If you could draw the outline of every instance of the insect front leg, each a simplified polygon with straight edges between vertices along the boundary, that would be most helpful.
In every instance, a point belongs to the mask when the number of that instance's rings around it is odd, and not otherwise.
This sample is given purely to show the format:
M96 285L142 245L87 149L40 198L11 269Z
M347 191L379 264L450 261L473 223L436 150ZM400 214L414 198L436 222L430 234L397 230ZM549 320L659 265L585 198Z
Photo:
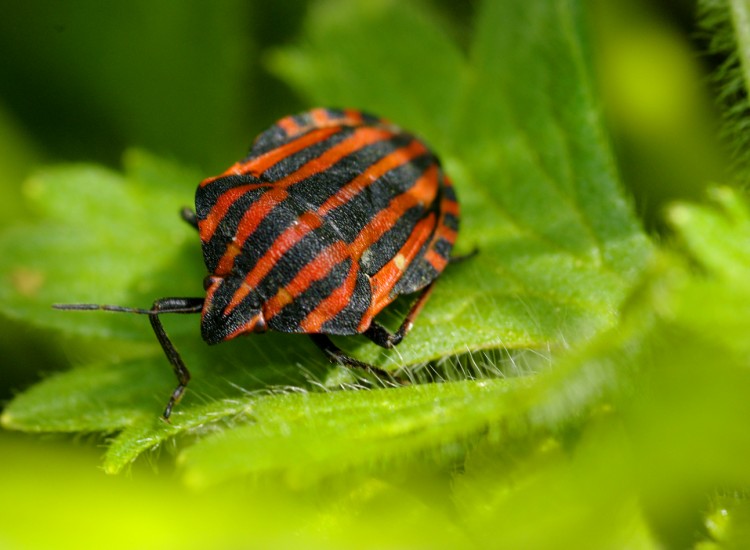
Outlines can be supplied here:
M173 392L163 413L163 418L168 421L173 408L182 396L190 379L190 374L179 354L168 337L158 316L167 313L179 313L183 314L200 313L203 307L204 298L163 298L155 301L150 309L133 308L115 305L87 304L53 304L54 309L66 310L91 311L98 310L145 315L148 315L155 334L168 360L172 366L178 381L178 385Z
M181 398L190 379L190 374L181 357L167 335L159 318L159 314L170 313L199 313L203 308L204 298L163 298L155 301L149 313L149 319L155 334L168 360L173 368L178 384L172 393L162 416L164 420L168 421L174 406Z

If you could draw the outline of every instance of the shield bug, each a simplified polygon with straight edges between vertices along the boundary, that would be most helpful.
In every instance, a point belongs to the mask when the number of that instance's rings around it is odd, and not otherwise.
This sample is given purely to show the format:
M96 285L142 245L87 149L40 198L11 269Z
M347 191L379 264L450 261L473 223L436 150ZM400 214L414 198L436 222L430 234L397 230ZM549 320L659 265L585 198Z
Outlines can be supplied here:
M374 367L347 355L330 340L329 335L363 335L378 345L389 349L401 342L430 294L435 280L449 262L459 223L459 206L452 186L434 153L419 139L384 120L358 111L321 108L281 119L257 138L248 156L218 176L201 181L196 193L195 212L184 208L182 216L200 235L204 259L209 275L204 280L205 297L160 298L148 309L89 304L56 304L59 309L95 310L99 309L148 315L158 340L179 381L162 415L167 420L189 381L191 375L164 330L159 315L169 313L201 313L201 334L207 344L215 344L243 334L268 330L306 334L335 363L377 371ZM373 319L399 295L420 292L399 329L391 332Z

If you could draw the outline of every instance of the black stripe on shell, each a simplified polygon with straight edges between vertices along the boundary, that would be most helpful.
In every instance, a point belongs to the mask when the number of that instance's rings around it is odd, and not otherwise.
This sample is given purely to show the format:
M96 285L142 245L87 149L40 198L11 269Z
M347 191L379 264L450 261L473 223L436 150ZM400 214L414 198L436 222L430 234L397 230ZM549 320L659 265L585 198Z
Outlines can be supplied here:
M347 277L352 263L350 259L346 259L335 266L325 277L311 283L309 287L281 310L278 314L268 320L268 326L272 329L287 333L302 332L300 324L310 312L314 310L317 305L343 284Z

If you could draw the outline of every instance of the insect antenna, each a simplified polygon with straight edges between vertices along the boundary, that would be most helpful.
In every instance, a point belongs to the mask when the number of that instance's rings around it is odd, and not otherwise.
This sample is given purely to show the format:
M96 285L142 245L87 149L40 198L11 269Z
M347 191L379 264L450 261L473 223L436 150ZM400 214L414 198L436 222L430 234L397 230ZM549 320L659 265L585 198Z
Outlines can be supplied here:
M135 308L116 305L102 304L53 304L52 308L57 310L102 311L107 311L147 315L158 315L164 313L196 313L201 310L196 310L195 305L157 309L153 308L151 309Z

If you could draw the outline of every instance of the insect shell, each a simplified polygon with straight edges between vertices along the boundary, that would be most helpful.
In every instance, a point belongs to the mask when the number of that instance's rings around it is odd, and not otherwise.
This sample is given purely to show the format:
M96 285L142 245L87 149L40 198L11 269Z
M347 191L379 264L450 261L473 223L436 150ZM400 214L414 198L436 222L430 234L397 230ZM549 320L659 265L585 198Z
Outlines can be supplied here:
M399 343L428 297L433 283L449 262L459 223L459 207L450 181L444 174L437 158L422 141L384 120L358 111L320 108L281 119L257 138L248 156L220 175L204 180L197 189L195 213L185 209L182 216L199 231L207 271L205 298L166 298L157 300L149 311L117 306L76 305L56 306L63 309L102 309L148 314L158 339L179 380L163 415L167 419L190 379L189 372L161 326L160 313L201 313L201 334L206 343L215 344L248 333L270 330L308 334L331 361L354 367L378 370L343 353L327 336L361 334L387 349ZM401 294L419 293L402 326L392 334L373 318Z

